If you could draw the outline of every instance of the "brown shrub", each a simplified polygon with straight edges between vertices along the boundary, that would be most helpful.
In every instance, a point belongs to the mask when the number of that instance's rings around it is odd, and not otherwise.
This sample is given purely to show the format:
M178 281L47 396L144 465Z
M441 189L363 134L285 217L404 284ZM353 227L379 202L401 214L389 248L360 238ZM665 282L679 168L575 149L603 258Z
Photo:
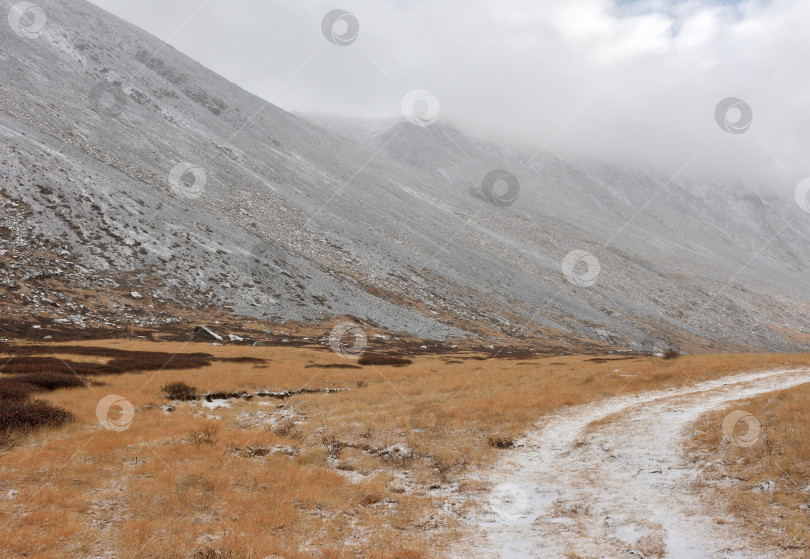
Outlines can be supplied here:
M369 506L380 502L384 499L381 494L377 492L370 492L362 495L359 500L360 505L365 506Z
M301 440L304 438L304 434L297 428L295 423L292 419L287 419L276 425L272 430L272 433L280 437L289 438L295 440Z
M327 452L335 459L339 459L341 453L343 449L347 446L346 443L339 440L333 435L324 435L322 439L322 443Z
M0 400L25 401L31 393L42 391L43 389L28 383L27 383L5 378L0 380Z
M75 420L75 416L68 411L41 400L23 401L24 402L5 401L0 409L0 431L12 431L26 432L42 427L55 427Z
M174 400L182 400L184 401L196 399L197 395L196 392L198 390L194 387L190 386L184 382L174 382L165 384L161 389L165 397Z
M515 445L512 437L501 435L490 435L488 438L489 445L495 448L504 449L511 448Z
M68 374L52 372L39 372L8 377L10 381L32 385L48 391L52 391L61 388L67 388L86 387L88 383L74 374Z
M206 426L200 431L194 430L190 430L186 441L197 446L209 444L214 444L217 440L217 429L213 426Z

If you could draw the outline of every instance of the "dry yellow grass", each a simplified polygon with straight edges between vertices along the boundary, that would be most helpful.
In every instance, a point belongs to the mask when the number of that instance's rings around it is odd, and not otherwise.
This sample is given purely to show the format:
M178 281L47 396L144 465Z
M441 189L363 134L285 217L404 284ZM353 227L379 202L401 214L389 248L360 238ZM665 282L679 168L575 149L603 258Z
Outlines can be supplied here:
M77 414L78 422L55 430L38 432L0 455L0 557L87 557L111 552L121 558L249 557L400 558L441 557L448 542L459 535L456 514L463 511L465 498L483 489L466 475L511 451L494 448L488 441L492 435L509 439L526 432L545 412L626 392L680 385L745 370L809 363L807 355L723 355L683 357L674 361L645 358L595 360L590 357L557 357L526 360L483 359L475 355L419 355L409 367L367 366L360 369L320 368L320 364L354 364L327 350L111 341L89 344L133 350L204 351L220 357L249 356L267 359L267 363L216 363L203 369L98 377L104 385L52 392L43 397ZM325 394L301 394L282 401L260 398L230 402L232 407L209 409L196 402L182 402L169 414L162 409L161 385L180 380L203 391L314 388L345 388L350 390ZM121 395L137 409L130 427L120 433L102 428L96 417L96 405L107 394Z
M741 528L770 548L780 548L782 557L797 558L810 555L810 429L810 386L803 385L794 388L739 402L701 418L688 450L691 459L709 464L701 471L700 489L707 494L707 502L720 503L719 516L732 516L735 520L721 518L722 522L738 522ZM723 419L736 410L747 412L756 418L751 435L759 435L748 440L746 426L739 422L733 434L743 438L740 446L722 435Z

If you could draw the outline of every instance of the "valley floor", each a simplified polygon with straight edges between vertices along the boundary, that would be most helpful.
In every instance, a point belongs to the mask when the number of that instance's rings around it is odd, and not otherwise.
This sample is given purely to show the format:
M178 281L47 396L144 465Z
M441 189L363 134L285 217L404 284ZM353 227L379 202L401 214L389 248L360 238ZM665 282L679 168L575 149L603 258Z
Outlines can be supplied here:
M514 530L513 542L525 541L525 557L545 556L543 548L528 545L538 534L572 558L582 538L600 534L613 546L619 540L648 557L675 544L656 527L672 520L689 538L703 535L680 526L681 515L639 518L643 505L666 493L674 474L653 472L657 459L668 469L677 459L675 444L679 427L731 399L803 382L804 373L752 372L807 367L808 355L690 355L671 360L636 355L540 356L517 352L497 356L471 351L432 353L415 349L390 355L378 347L370 360L347 359L318 346L257 346L112 340L30 346L0 346L1 380L41 374L44 362L76 370L86 385L31 394L71 412L76 420L63 426L9 435L0 454L0 551L1 557L236 558L449 557L467 540L492 555L502 547L501 530ZM504 482L521 483L507 467L512 461L550 479L534 478L527 494L535 522L530 527L515 510ZM621 506L606 525L589 518L609 492ZM557 510L572 539L548 539L548 510ZM127 354L166 360L143 371L127 361ZM479 529L492 519L493 506L504 514L490 528ZM544 429L555 429L556 438L537 439ZM717 380L735 373L734 381ZM549 446L540 456L531 451Z

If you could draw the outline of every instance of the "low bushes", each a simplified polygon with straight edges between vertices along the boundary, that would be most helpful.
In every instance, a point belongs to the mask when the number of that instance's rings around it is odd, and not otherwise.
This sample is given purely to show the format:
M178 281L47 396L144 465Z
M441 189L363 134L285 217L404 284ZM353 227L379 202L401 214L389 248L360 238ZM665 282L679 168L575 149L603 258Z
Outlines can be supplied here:
M41 372L23 375L19 375L8 377L8 381L23 383L35 386L45 390L50 391L62 388L69 388L86 387L87 383L77 375L51 372Z
M43 389L32 384L11 379L2 378L0 381L0 402L4 402L0 405L5 405L5 401L26 401L31 393L43 391Z
M165 397L174 400L182 400L184 401L197 399L197 388L190 386L184 382L174 382L165 384L161 389Z
M83 387L87 384L77 376L57 373L33 373L33 374L0 377L0 447L14 446L20 437L40 428L55 427L74 421L74 415L68 411L42 400L29 400L32 394L55 390L61 388Z
M28 432L41 427L56 427L75 420L75 416L68 411L41 400L13 401L6 400L0 406L0 431L13 432L17 431Z
M265 359L249 357L218 358L206 353L177 353L146 351L133 351L111 348L84 346L11 346L3 348L3 353L15 356L3 367L3 372L10 374L27 374L45 372L54 372L87 376L163 370L178 370L202 368L216 362L231 362L240 363L253 362L259 364L265 363ZM106 362L74 361L64 358L53 357L46 354L77 355L111 358Z
M197 446L208 445L214 444L217 440L217 429L213 426L205 426L201 431L193 430L189 431L186 441Z

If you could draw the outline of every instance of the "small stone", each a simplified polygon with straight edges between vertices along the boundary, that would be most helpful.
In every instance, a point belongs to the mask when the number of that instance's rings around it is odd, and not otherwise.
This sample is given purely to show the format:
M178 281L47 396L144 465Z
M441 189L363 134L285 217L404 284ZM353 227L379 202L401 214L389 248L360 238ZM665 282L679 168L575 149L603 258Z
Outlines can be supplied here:
M135 299L140 299L143 297L142 294L136 291L134 291L130 293L131 297Z
M213 332L207 327L202 325L199 325L195 327L193 338L195 340L211 340L220 342L223 341L223 337Z

